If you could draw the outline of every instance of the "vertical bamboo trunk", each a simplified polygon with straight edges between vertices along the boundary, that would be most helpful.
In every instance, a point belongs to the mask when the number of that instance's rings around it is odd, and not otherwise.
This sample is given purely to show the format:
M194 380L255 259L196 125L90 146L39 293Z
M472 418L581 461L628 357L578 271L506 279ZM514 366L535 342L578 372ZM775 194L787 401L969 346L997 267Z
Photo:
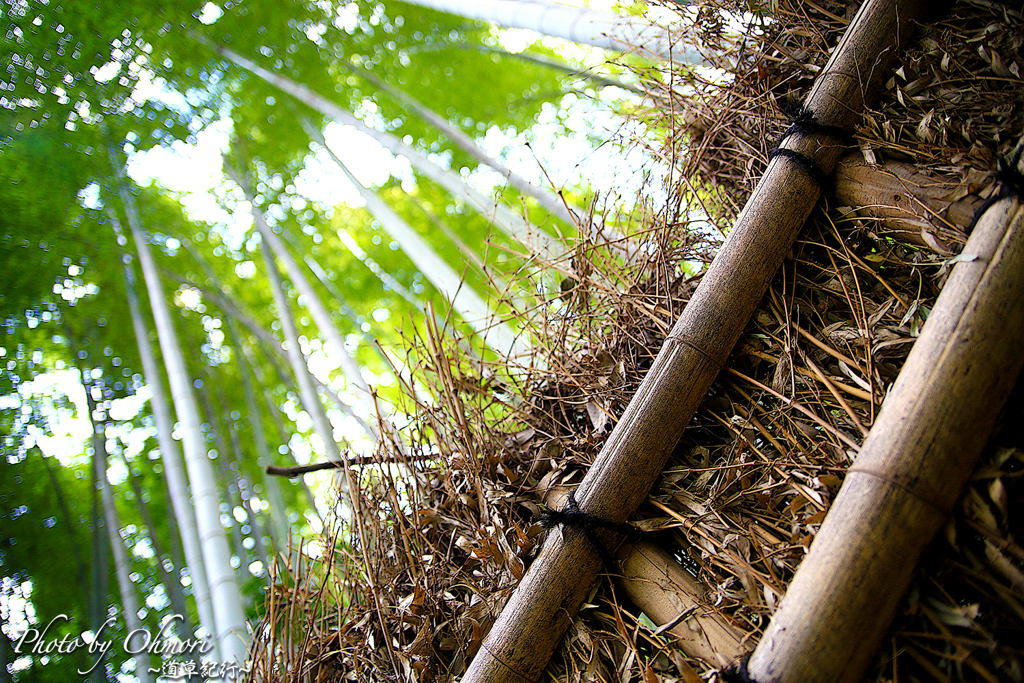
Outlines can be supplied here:
M94 633L98 632L107 619L109 563L108 540L106 532L106 523L101 509L97 460L102 454L93 448L91 517L92 539L92 556L88 612L90 628ZM100 651L89 679L95 683L106 683L107 679L104 661L106 654Z
M947 519L980 454L1024 362L1024 212L1023 200L1007 198L988 208L962 252L967 260L955 267L826 518L747 668L758 683L823 683L859 681L867 669L905 591L921 552Z
M273 255L268 244L264 242L261 249L272 291L283 335L288 344L287 349L288 359L293 371L301 400L313 424L314 431L323 443L325 454L328 460L341 460L341 454L333 434L333 428L327 416L313 382L307 363L299 345L298 335L289 305ZM340 352L346 353L343 347Z
M263 417L256 397L253 374L248 358L235 322L228 318L229 342L236 351L235 355L245 394L248 419L257 453L257 464L261 470L273 462L264 429ZM278 551L286 550L288 541L287 509L284 503L279 484L276 479L264 477L264 484L271 507L269 516L271 541L270 554L273 555ZM271 565L269 559L265 564L268 578Z
M142 226L140 215L133 196L124 179L124 170L119 158L119 151L110 142L108 153L118 181L118 190L137 251L147 288L170 385L172 397L179 421L182 443L191 489L203 559L208 579L220 656L227 662L244 663L249 640L240 592L231 567L225 530L220 520L220 512L211 465L201 430L192 384L163 291L157 266Z
M486 303L432 247L373 191L362 185L349 168L331 149L321 133L309 121L304 121L304 128L314 141L325 149L363 199L369 211L398 243L417 268L451 305L468 325L482 338L487 345L502 356L521 357L528 353L528 347L508 323L498 320Z
M50 463L50 457L41 457L41 461L47 472L49 481L61 512L62 522L68 536L76 570L78 582L83 596L88 595L89 587L87 576L87 566L84 561L79 547L75 539L75 528L76 524L67 503L68 498L54 472L54 468ZM0 666L0 675L7 672ZM0 646L4 641L0 640Z
M214 461L214 473L216 477L216 487L220 494L221 505L229 521L229 538L233 557L237 556L239 561L235 571L235 578L240 586L245 584L247 557L239 521L234 517L234 512L239 503L236 473L232 471L231 464L232 460L223 434L226 424L212 402L210 391L211 381L210 372L205 372L205 379L197 389L197 395L206 420L205 424L209 425L217 457Z
M180 632L186 637L192 637L194 632L188 612L187 601L180 582L177 565L165 551L161 542L145 496L130 462L124 454L123 449L117 452L128 473L127 480L134 494L135 506L142 519L155 556L155 566L159 577L166 590L173 614L181 617ZM165 562L171 563L171 570L166 569Z
M640 505L721 367L820 195L820 189L804 170L787 158L776 158L769 166L734 227L666 341L655 362L575 495L582 510L620 523ZM549 534L540 554L503 610L461 683L536 682L590 589L600 567L600 560L583 533L559 528ZM889 72L898 47L904 44L926 4L920 0L870 0L862 6L805 102L822 122L850 130ZM785 145L813 159L826 174L831 174L843 149L826 136L792 136Z
M105 422L96 422L97 406L91 390L98 386L86 380L86 371L80 368L82 385L85 390L92 430L91 439L94 452L94 465L99 486L106 530L114 560L115 573L121 597L122 611L126 629L129 635L144 627L138 615L139 607L137 588L130 578L130 563L123 539L120 534L120 523L107 473L108 455L105 444ZM149 655L136 639L126 642L126 649L139 650L132 653L136 668L135 675L141 683L152 683L154 678L150 670Z
M159 367L155 358L145 321L138 299L134 270L125 262L123 269L130 314L146 382L150 389L151 395L150 403L157 429L157 437L169 495L176 520L178 520L182 544L190 577L200 623L208 634L215 636L217 632L213 611L212 600L200 543L196 518L190 495L187 475L177 443L173 438L173 422ZM219 643L215 643L214 655L218 656ZM175 578L180 589L180 578Z
M342 335L326 307L304 273L302 268L288 250L283 241L266 222L262 212L257 207L241 175L226 168L227 174L242 190L251 207L251 213L255 225L263 241L266 258L278 257L294 287L305 297L305 305L317 327L332 349L348 382L350 390L366 407L371 418L376 414L376 408L373 393L363 377L358 364L347 349ZM375 440L380 437L375 430L366 435Z
M408 94L378 78L371 72L351 64L342 64L345 68L355 73L397 99L446 136L455 144L473 158L496 171L511 185L524 195L533 197L550 214L562 220L571 226L576 226L576 219L561 196L547 189L534 185L514 172L505 164L489 155L465 133L452 125L442 116Z
M529 29L541 34L560 38L582 45L589 45L612 51L636 53L652 59L671 60L679 64L702 64L704 59L694 47L674 43L669 29L656 25L641 17L633 17L581 7L574 7L541 0L406 0L410 3L464 17L492 22L503 27Z
M285 428L280 409L274 400L269 390L263 389L263 397L278 435L279 441L282 445L289 442L289 434ZM315 496L312 490L303 478L299 478L298 483L305 495L309 509L317 515L321 520L325 519L325 512L320 510ZM297 464L291 451L286 449L284 457L291 464ZM253 366L254 370L259 366Z
M229 470L228 475L233 479L234 485L238 490L239 500L248 520L254 545L254 553L264 568L269 568L270 563L265 542L265 533L252 500L251 482L244 476L242 466L245 457L238 432L238 422L229 422L230 415L224 415L222 423L228 434L232 454L229 460ZM228 405L223 393L219 391L222 405ZM264 578L269 582L269 572L264 574Z
M368 135L393 154L403 156L423 175L444 188L454 196L461 198L473 209L512 238L525 245L546 260L553 260L565 250L549 234L532 225L501 202L486 197L472 188L456 173L438 166L414 148L393 135L374 129L333 102L285 76L266 70L231 50L199 39L205 44L222 56L288 94L304 104L339 123L350 126Z
M198 285L178 276L171 275L180 281L200 289L205 297L214 302L223 312L249 329L268 353L268 359L278 372L282 382L287 384L291 383L288 373L283 370L277 359L286 359L287 351L277 339L265 328L256 323L252 317L243 312L214 288ZM354 420L367 435L374 435L375 429L352 410L351 406L341 400L340 396L330 387L311 375L316 386L330 399L337 409Z

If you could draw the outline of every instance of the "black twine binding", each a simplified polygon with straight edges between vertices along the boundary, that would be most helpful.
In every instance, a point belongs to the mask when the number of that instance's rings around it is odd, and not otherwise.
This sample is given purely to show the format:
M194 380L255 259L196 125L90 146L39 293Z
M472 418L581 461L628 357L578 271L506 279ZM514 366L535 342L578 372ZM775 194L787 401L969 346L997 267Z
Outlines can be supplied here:
M778 157L784 157L792 160L805 170L818 185L821 190L829 195L833 194L830 178L817 164L813 159L799 152L781 147L787 138L796 133L807 134L824 134L835 138L848 145L854 142L854 134L840 127L819 122L813 112L804 105L789 104L781 106L790 119L790 125L782 134L773 150L768 154L768 160Z
M780 106L790 119L791 124L782 134L776 146L780 146L789 136L796 133L811 134L824 134L835 138L848 145L852 145L856 141L853 133L841 127L819 122L813 112L804 105L791 102Z
M809 174L823 192L828 192L829 196L833 193L829 176L809 157L797 151L785 148L776 148L770 152L768 157L769 161L776 157L784 157L790 159L796 163Z
M719 672L719 680L725 683L757 683L750 675L747 667L751 654L746 654L737 663L730 667Z
M571 491L566 499L565 504L560 510L549 509L542 511L539 522L543 528L550 529L560 525L581 530L597 551L606 567L611 571L615 568L616 564L608 549L595 532L600 528L611 530L633 538L639 534L631 525L619 523L581 511L575 497L575 492Z
M1024 149L1024 145L1021 145L1010 158L999 158L995 179L1000 184L999 189L983 202L975 212L971 223L966 230L966 234L970 235L973 231L981 217L992 205L1005 198L1011 197L1024 198L1024 176L1018 168Z

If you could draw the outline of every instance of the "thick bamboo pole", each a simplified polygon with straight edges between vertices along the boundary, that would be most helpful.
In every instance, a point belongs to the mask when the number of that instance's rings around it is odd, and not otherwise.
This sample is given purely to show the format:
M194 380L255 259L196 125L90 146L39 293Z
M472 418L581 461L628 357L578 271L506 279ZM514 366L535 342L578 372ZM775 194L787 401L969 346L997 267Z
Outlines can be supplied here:
M582 510L620 523L639 507L697 408L820 195L820 189L804 170L787 158L776 158L769 166L726 241L666 341L655 362L575 495ZM549 534L540 553L502 611L463 678L461 683L516 683L537 681L601 569L599 557L583 533L558 527ZM850 130L890 72L890 64L926 5L922 0L870 0L863 5L805 102L821 122ZM843 149L825 135L793 136L784 145L813 159L826 174L831 174Z
M748 663L748 673L759 683L815 683L860 681L887 629L923 549L946 521L994 427L995 420L1024 363L1024 204L1020 199L1004 198L985 211L962 253L976 258L956 264L926 324L811 547L789 587L776 615Z

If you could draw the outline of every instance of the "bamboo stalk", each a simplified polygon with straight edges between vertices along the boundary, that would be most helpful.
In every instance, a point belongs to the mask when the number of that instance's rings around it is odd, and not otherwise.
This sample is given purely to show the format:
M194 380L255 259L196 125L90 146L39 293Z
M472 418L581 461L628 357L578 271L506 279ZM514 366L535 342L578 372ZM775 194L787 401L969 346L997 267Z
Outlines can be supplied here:
M616 579L635 605L640 609L663 631L672 636L681 650L689 656L698 658L715 667L723 668L744 653L744 633L708 603L703 585L693 577L668 553L648 540L624 544L618 554L622 575Z
M1024 202L1006 197L985 211L962 253L974 259L956 264L924 328L810 549L748 665L749 676L760 683L817 682L852 682L861 680L890 623L923 549L945 522L974 467L1024 363L1024 235Z
M725 242L666 341L655 362L575 495L583 511L620 523L639 507L737 340L743 328L820 196L820 189L804 170L787 158L774 158ZM601 565L597 554L582 532L558 528L549 533L542 550L507 603L463 678L462 683L536 682L589 591ZM851 129L885 78L898 47L903 45L926 4L920 0L869 0L860 10L805 102L823 123ZM827 135L790 136L785 146L812 158L827 175L832 172L843 149Z
M886 235L906 242L948 250L949 246L964 241L960 228L969 224L983 200L965 188L963 182L932 177L919 172L910 164L892 161L881 164L869 164L858 151L843 156L835 171L835 196L839 206L856 207L857 214L879 219Z
M645 540L623 542L615 553L620 571L615 578L632 603L647 615L658 628L656 632L670 635L686 655L700 659L714 667L723 668L749 650L746 634L727 617L716 610L707 600L707 592L701 582L695 578L670 554L652 542ZM571 490L560 486L547 491L543 502L554 510L562 507Z

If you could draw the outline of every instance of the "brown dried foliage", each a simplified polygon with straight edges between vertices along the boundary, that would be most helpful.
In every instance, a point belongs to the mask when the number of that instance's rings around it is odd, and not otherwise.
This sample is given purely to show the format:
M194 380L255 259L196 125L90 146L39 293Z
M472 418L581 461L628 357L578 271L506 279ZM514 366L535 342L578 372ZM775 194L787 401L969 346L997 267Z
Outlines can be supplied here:
M359 514L338 526L326 544L328 557L280 571L255 648L255 681L457 681L537 549L543 533L536 521L545 498L578 483L643 377L717 244L713 226L727 227L754 185L785 122L778 102L803 97L854 12L843 3L779 2L768 19L750 18L742 44L727 38L725 18L737 7L701 3L697 36L730 77L714 82L691 70L648 85L655 105L643 115L665 135L664 158L681 171L667 206L633 214L632 255L625 256L620 244L582 239L563 262L544 264L550 294L513 302L532 320L537 358L519 370L479 360L453 333L432 328L408 356L411 375L430 401L415 400L406 445L381 448L380 464L357 470ZM706 598L756 642L811 541L945 279L949 255L895 241L853 210L816 211L634 524L688 567L706 587ZM1021 546L1024 488L1024 397L1017 395L944 534L925 557L872 676L877 681L1024 680L1024 551ZM925 172L961 180L963 192L990 192L994 163L1024 130L1021 47L1024 27L1020 12L997 2L957 2L945 17L922 29L899 71L857 131L858 146L870 160L901 159ZM558 681L696 681L714 675L709 664L683 656L667 633L657 633L607 576L600 581L547 671Z

